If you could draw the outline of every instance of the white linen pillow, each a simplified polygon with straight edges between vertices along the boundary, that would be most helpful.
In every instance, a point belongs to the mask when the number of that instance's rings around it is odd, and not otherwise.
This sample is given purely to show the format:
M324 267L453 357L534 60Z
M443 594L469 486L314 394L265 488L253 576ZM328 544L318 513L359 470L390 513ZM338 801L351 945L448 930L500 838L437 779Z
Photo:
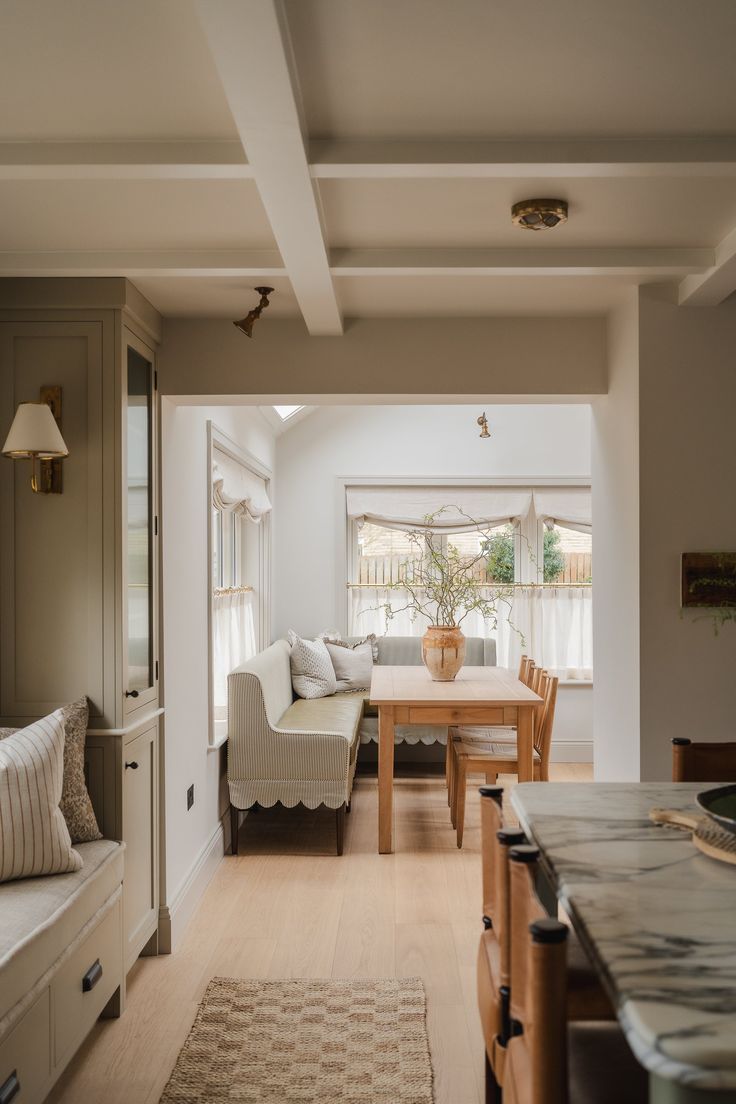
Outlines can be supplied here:
M295 692L300 698L310 699L333 695L336 691L336 679L334 667L325 643L321 640L306 640L298 636L293 630L289 630L288 639L291 646L290 660L292 683Z
M368 689L370 687L374 657L371 642L367 640L353 646L346 646L340 643L327 641L326 646L335 671L338 692L344 691Z
M59 806L62 793L65 733L63 709L19 731L0 742L0 882L29 877L72 872L82 868L82 857L72 848L69 831Z
M367 634L365 637L353 643L343 640L341 635L336 629L318 634L320 639L324 640L328 644L334 644L344 648L352 649L367 642L371 645L373 661L377 662L379 658L378 637L373 633Z

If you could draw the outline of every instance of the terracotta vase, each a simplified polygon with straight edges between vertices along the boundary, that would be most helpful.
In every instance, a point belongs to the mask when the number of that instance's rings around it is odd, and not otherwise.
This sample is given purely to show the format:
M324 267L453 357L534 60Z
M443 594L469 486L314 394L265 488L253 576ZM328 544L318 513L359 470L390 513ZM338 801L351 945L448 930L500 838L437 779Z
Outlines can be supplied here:
M464 663L466 651L466 639L460 628L456 626L430 626L422 638L422 658L433 681L450 681L454 679Z

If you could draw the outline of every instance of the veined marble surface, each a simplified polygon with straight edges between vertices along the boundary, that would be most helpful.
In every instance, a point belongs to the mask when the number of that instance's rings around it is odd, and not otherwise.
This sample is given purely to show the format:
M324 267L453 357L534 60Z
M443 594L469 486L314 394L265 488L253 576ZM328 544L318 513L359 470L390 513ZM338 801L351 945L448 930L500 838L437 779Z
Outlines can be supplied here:
M651 1073L700 1089L736 1089L736 867L704 856L681 829L655 825L647 818L651 807L696 810L694 796L710 784L600 784L526 783L516 786L511 801L529 838L537 845L562 902L614 1000L623 1029L637 1058Z

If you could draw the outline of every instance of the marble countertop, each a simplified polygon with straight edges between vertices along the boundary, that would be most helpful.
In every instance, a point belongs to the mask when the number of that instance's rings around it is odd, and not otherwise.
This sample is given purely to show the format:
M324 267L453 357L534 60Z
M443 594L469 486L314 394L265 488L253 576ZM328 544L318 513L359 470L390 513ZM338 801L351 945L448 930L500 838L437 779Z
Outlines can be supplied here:
M523 783L516 787L511 801L526 832L542 852L544 864L575 927L608 988L632 1050L647 1069L661 1077L699 1089L736 1089L736 867L712 859L698 852L687 834L675 828L655 825L647 819L650 808L695 809L694 796L708 784L607 784Z

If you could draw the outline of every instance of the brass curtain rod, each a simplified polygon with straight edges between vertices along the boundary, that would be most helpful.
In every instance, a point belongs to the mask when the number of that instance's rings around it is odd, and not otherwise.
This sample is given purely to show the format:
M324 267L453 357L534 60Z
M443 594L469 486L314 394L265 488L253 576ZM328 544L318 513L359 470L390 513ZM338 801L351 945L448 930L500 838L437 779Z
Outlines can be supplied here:
M526 589L561 588L572 587L579 588L584 587L591 588L593 583L527 583L499 584L491 582L477 582L472 585L480 587L496 587L501 590L512 589ZM390 589L399 588L403 585L399 582L393 583L352 583L346 583L347 589L359 588Z
M219 587L213 588L213 596L215 597L240 594L251 592L255 589L251 586L245 584L244 586L226 587Z

